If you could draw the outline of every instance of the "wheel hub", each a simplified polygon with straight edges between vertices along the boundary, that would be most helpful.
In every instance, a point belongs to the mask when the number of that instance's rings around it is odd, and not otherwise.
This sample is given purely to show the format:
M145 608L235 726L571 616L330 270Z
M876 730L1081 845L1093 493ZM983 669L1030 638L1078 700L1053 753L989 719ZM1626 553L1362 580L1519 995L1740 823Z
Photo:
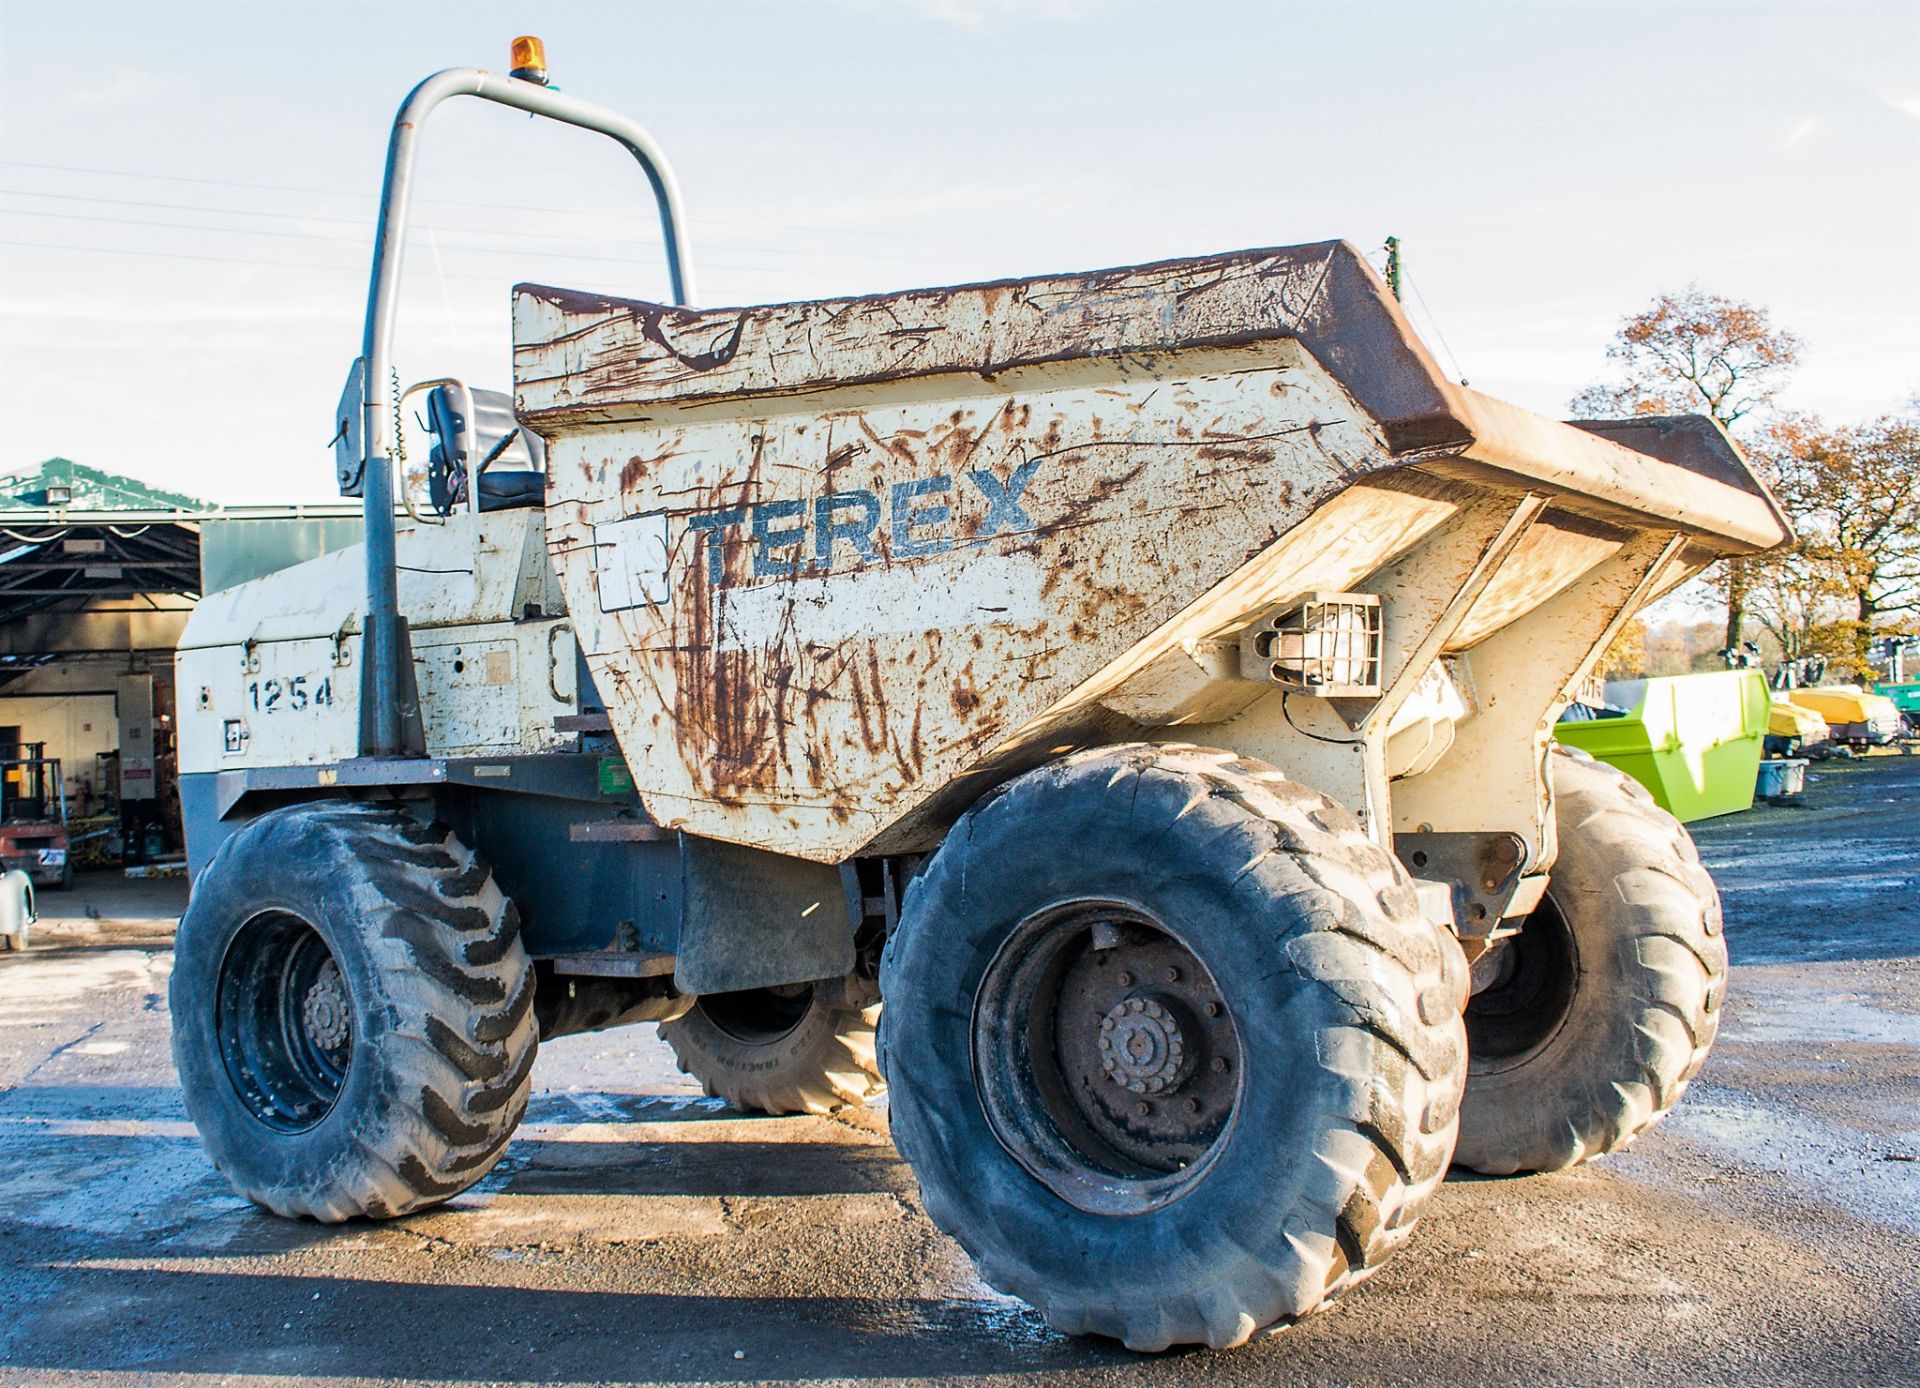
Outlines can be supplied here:
M302 1001L302 1020L310 1038L323 1050L335 1055L344 1048L350 1036L349 1004L341 975L335 961L327 960Z
M1464 1015L1472 1073L1496 1073L1524 1062L1556 1034L1568 1015L1578 988L1580 968L1576 943L1566 919L1550 892L1514 935L1498 942L1472 965L1473 990Z
M249 919L235 933L220 964L214 1018L216 1039L236 1096L254 1117L271 1129L285 1133L307 1131L325 1117L340 1096L350 1064L354 1033L352 999L330 948L313 924L288 912L269 909Z
M1113 1006L1100 1021L1098 1045L1105 1074L1135 1094L1160 1094L1181 1084L1192 1070L1192 1061L1175 1004L1171 1007L1154 997L1131 997Z
M1079 1208L1110 1213L1144 1213L1180 1196L1209 1165L1233 1119L1241 1084L1241 1043L1226 999L1202 961L1163 924L1131 904L1074 900L1047 909L1021 923L990 965L976 1000L976 1079L995 1135L1028 1172Z

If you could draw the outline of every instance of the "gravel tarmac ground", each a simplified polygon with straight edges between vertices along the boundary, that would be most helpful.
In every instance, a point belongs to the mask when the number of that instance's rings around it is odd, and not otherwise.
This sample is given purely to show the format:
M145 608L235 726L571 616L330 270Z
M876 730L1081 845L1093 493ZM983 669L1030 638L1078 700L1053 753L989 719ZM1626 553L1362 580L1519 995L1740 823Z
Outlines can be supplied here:
M918 1209L912 1177L888 1144L884 1104L834 1118L744 1119L699 1096L648 1028L562 1039L543 1050L530 1117L500 1168L444 1210L386 1223L328 1227L277 1220L232 1197L202 1157L170 1069L165 998L171 927L183 887L98 877L41 901L47 916L30 952L0 958L0 1384L961 1382L1075 1384L1884 1384L1920 1382L1920 756L1819 765L1805 801L1696 826L1726 900L1734 969L1725 1027L1708 1069L1673 1116L1629 1151L1557 1177L1450 1180L1407 1251L1329 1313L1237 1351L1137 1357L1108 1342L1069 1340L982 1284Z

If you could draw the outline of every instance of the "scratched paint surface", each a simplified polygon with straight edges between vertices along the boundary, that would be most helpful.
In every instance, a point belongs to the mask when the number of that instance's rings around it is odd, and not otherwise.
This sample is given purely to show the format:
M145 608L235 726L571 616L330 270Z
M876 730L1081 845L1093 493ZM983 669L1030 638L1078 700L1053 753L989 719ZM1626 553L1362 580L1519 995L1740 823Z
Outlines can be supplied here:
M949 391L836 407L831 395L804 411L742 418L665 411L657 421L604 424L555 437L550 455L550 542L585 650L650 810L663 821L713 836L828 859L851 854L1258 553L1316 505L1386 456L1372 424L1302 351L1288 342L1249 351L1116 359L1092 379L1077 363L1065 385L1034 369L995 384L956 378Z
M1673 440L1645 439L1647 454L1474 395L1445 380L1378 279L1351 246L1329 243L1074 275L812 303L694 311L523 286L515 300L516 411L549 440L547 537L573 623L649 811L665 825L824 861L936 842L943 795L1090 737L1139 736L1123 709L1181 705L1194 663L1175 654L1180 643L1212 639L1325 583L1353 582L1434 527L1461 498L1485 488L1561 496L1626 532L1679 527L1703 538L1694 566L1723 551L1773 543L1782 531L1734 453L1705 469ZM1466 633L1479 642L1598 563L1615 540L1542 534L1489 588ZM1225 708L1208 693L1184 717Z
M427 749L434 756L505 755L553 750L564 740L553 720L574 710L574 644L545 548L542 516L535 510L456 514L443 525L403 527L398 537L400 610L408 618ZM340 762L358 756L362 674L361 629L365 601L363 549L356 545L203 598L190 618L176 654L181 769L190 773Z

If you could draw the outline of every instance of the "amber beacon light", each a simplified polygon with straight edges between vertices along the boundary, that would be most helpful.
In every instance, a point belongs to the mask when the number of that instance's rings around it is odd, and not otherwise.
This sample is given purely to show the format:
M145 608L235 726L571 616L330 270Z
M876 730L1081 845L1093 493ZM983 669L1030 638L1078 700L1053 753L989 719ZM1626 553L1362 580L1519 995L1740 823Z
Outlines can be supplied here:
M543 40L534 36L521 36L513 39L511 44L509 76L541 85L547 85L547 64Z

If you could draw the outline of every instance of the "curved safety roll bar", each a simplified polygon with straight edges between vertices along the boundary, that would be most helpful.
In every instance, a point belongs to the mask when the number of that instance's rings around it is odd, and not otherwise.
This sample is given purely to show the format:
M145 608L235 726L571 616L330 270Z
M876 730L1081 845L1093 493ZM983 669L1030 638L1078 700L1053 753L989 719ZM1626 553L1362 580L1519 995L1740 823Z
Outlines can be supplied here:
M336 467L342 495L363 494L367 597L363 653L360 754L383 757L422 755L417 700L412 690L410 641L398 612L389 381L404 241L419 133L432 110L449 97L472 96L607 136L631 152L652 187L659 212L673 303L684 306L693 301L693 277L686 250L685 221L678 185L662 153L642 126L617 112L530 81L475 69L446 69L415 86L396 114L388 147L361 354L350 376L337 418Z

